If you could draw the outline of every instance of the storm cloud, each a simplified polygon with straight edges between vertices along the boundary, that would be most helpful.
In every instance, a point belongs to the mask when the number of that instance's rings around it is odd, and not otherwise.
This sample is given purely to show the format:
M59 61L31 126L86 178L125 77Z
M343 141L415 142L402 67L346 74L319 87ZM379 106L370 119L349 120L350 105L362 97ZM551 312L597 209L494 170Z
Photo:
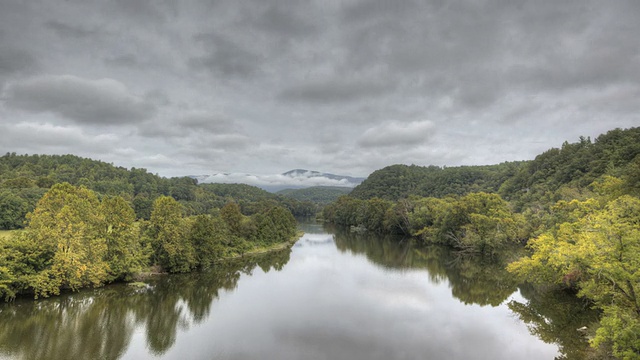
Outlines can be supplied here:
M640 41L640 3L634 0L557 2L553 1L413 1L355 0L337 1L259 0L111 1L4 0L0 4L0 125L3 131L0 152L74 153L129 167L144 167L165 176L224 173L278 174L296 167L362 177L381 167L395 163L448 166L486 164L529 159L549 148L614 129L640 125Z

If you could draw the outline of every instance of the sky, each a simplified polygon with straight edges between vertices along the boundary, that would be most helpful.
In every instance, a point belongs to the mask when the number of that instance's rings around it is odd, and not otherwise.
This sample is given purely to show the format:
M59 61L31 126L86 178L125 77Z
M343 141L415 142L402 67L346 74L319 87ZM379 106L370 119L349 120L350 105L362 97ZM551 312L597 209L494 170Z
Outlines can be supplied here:
M175 176L226 173L276 174L297 168L354 176L366 176L374 170L396 163L447 166L497 164L505 161L528 160L547 149L613 129L640 126L640 1L598 1L424 0L420 1L356 0L277 1L267 0L112 0L0 0L0 153L73 154L128 167L144 168L163 176Z

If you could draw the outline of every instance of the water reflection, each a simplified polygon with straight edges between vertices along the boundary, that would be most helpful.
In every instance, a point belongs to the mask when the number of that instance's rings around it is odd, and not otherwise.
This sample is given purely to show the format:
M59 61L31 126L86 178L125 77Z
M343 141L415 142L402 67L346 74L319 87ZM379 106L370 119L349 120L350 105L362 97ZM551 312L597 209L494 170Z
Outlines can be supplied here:
M397 269L426 269L431 281L437 283L447 281L450 285L453 296L465 304L472 304L498 306L517 290L518 283L512 275L504 269L509 260L515 256L512 251L506 250L502 254L489 258L485 258L478 256L463 256L447 247L438 246L418 247L412 240L389 236L374 237L368 234L353 233L344 228L331 229L335 235L336 246L342 251L350 251L356 254L363 254L374 263L386 268Z
M571 360L577 360L597 357L589 347L587 337L580 334L577 329L584 327L595 328L598 323L598 312L592 308L588 302L576 299L573 294L551 287L536 287L528 285L519 288L526 302L511 301L508 305L511 310L518 315L520 319L527 324L532 334L549 343L554 343L558 345L562 355L556 359Z
M282 269L289 259L291 249L287 249L263 255L226 262L209 271L195 274L164 276L148 280L148 285L143 288L118 284L95 290L63 295L59 297L37 301L25 299L0 306L0 354L19 359L118 359L124 354L136 329L141 327L145 329L147 348L151 354L162 355L175 344L178 329L184 330L209 318L212 304L222 290L234 290L242 273L249 274L258 266L265 272Z
M244 261L232 261L205 273L165 276L148 281L148 287L117 285L40 301L25 300L0 306L0 357L27 359L133 359L155 357L165 359L371 359L552 359L558 355L565 359L580 359L585 353L586 343L574 329L590 323L593 314L574 298L518 285L503 268L512 255L507 252L493 259L460 257L444 247L421 247L407 239L357 234L307 223L300 226L307 233L292 249L263 255Z
M436 283L446 281L451 288L452 296L465 304L470 304L498 306L503 303L515 292L519 289L524 301L511 300L508 304L509 309L527 325L531 333L547 343L558 344L560 354L556 359L577 360L597 357L589 347L587 337L575 330L584 326L595 328L598 322L598 312L592 309L588 303L575 297L575 295L554 287L540 287L518 284L514 277L505 270L505 265L519 257L520 249L508 249L491 258L461 256L447 247L435 246L421 247L409 240L390 236L374 238L369 235L350 232L349 229L332 229L335 234L336 246L342 251L349 251L356 254L364 254L371 261L380 266L393 269L422 268L427 269L430 280Z

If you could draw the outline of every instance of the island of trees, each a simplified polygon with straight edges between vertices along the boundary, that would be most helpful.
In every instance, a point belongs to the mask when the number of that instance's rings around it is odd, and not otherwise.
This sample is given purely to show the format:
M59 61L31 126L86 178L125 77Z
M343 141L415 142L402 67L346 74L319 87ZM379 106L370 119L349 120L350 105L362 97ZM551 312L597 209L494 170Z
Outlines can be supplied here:
M444 244L458 250L460 254L494 258L506 247L526 245L529 254L508 264L507 270L533 285L555 286L585 299L602 313L596 332L590 329L591 345L609 348L616 357L624 359L640 359L640 128L614 129L592 140L581 136L579 141L548 150L531 161L503 163L498 165L450 167L393 165L374 172L348 195L325 207L321 215L325 221L350 227L354 230L404 234L414 237L427 244Z

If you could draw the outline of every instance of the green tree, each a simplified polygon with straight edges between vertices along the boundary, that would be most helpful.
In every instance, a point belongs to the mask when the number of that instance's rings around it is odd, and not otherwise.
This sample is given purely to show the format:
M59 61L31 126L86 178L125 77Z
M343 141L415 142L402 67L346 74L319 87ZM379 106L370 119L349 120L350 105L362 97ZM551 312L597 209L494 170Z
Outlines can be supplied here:
M198 266L205 268L209 267L213 264L215 260L221 257L224 251L223 246L225 239L230 239L231 235L228 230L227 225L219 218L215 218L208 215L199 215L192 218L190 227L189 236L190 241L193 245Z
M240 206L234 202L228 202L220 211L220 216L225 222L233 233L238 234L241 232L241 228L243 220L243 216L240 210Z
M154 203L153 211L151 215L149 233L154 254L154 258L155 262L170 272L187 272L196 266L196 259L194 250L192 245L187 237L186 225L183 218L183 209L181 204L171 197L165 196L160 196Z
M51 294L58 294L61 287L75 290L88 285L99 286L107 279L108 265L104 259L107 248L105 240L100 234L99 228L102 221L97 197L90 189L74 187L66 182L54 186L42 197L33 213L29 217L29 224L25 234L25 241L36 246L35 254L42 259L36 259L41 268L36 268L34 273L27 276L27 281L37 296L47 296Z
M296 235L296 221L291 212L281 207L275 207L270 209L265 213L258 214L254 217L257 224L256 241L266 244L270 244L289 241Z
M7 191L0 191L0 229L6 230L9 229L17 229L23 227L25 217L28 211L29 206L27 201L11 192Z
M550 231L530 241L533 254L509 265L509 270L532 282L550 281L576 287L580 290L577 295L589 298L604 311L601 325L593 341L594 346L611 341L616 355L625 359L640 359L640 301L638 295L640 291L640 199L625 195L607 204L604 208L599 209L595 200L580 202L574 201L570 203L574 209L554 231Z
M142 248L139 239L139 231L135 224L135 213L127 201L119 196L114 197L107 197L102 200L100 208L104 221L102 229L107 246L106 259L109 266L109 281L120 279L126 279L131 275L140 271L146 265L148 258Z

